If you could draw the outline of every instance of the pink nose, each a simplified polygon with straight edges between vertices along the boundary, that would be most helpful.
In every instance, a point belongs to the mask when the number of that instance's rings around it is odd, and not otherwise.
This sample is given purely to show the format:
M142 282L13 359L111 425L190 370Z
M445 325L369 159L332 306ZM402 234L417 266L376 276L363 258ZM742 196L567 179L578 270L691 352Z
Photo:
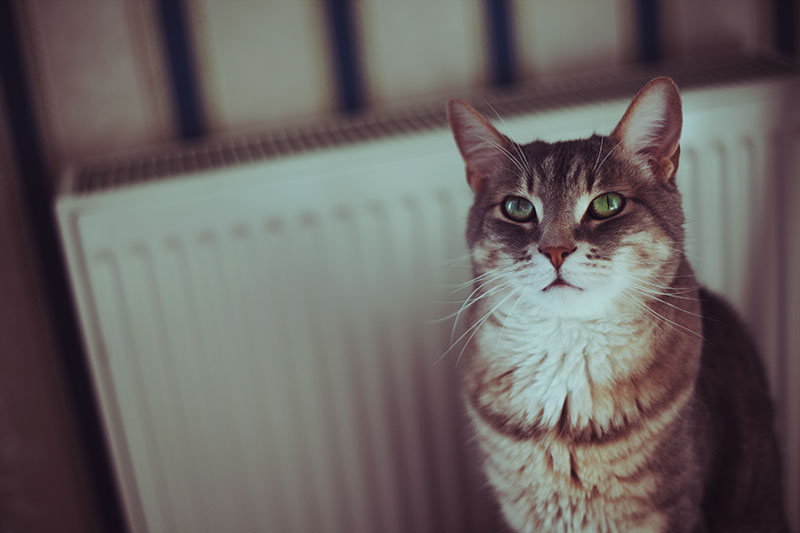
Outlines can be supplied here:
M553 266L557 269L562 265L567 255L569 255L575 248L570 249L565 247L555 246L550 246L552 247L540 248L539 247L539 251L548 257Z

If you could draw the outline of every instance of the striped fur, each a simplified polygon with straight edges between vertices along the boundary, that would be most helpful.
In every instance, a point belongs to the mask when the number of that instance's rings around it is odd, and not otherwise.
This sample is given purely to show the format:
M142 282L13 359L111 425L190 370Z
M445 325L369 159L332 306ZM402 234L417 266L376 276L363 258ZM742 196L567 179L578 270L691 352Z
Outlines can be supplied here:
M785 531L777 455L768 393L758 357L735 315L718 299L699 288L683 251L683 215L674 177L678 164L681 121L680 98L671 79L654 79L637 96L611 136L556 143L515 144L464 102L449 103L449 118L475 197L466 228L477 288L466 304L474 332L468 339L464 381L465 400L484 459L484 469L506 523L516 531ZM593 199L612 191L626 198L621 212L599 221L588 212ZM509 195L529 199L537 214L532 221L521 223L504 216L502 204ZM567 250L562 265L550 260L548 248Z

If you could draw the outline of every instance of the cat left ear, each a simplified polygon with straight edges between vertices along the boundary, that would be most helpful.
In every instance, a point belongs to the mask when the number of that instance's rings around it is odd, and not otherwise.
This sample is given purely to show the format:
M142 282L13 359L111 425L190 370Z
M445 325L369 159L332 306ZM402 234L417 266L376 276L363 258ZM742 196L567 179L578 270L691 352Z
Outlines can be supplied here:
M474 192L478 192L483 186L485 179L503 165L503 160L513 150L512 141L497 131L485 117L469 104L461 100L450 100L447 105L447 117L458 148L466 165L468 183Z
M645 155L653 164L653 169L659 178L665 182L673 179L677 170L680 150L679 143L682 125L682 109L680 96L677 86L669 77L657 77L645 85L634 98L621 120L611 135L621 143L621 148L628 153Z

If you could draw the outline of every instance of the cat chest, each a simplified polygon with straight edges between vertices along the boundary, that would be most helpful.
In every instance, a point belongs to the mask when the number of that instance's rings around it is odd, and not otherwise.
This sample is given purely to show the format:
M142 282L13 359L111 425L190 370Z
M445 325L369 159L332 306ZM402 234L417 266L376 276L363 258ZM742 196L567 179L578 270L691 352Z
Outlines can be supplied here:
M648 359L648 339L638 338L615 331L610 327L601 331L590 328L567 328L546 324L529 331L527 335L497 340L497 333L488 328L478 344L478 355L468 378L471 400L485 413L491 413L520 428L540 427L553 427L566 424L572 427L582 428L618 425L636 415L633 391L620 389L620 384L627 381L625 377L637 371ZM624 343L617 342L619 338L628 340Z
M659 481L643 468L646 456L623 444L617 449L580 449L571 447L549 438L522 442L497 433L473 412L473 421L479 436L478 440L485 454L485 472L498 497L505 517L514 528L520 531L623 531L642 530L657 531L661 528L664 518L647 506L648 497L656 490Z

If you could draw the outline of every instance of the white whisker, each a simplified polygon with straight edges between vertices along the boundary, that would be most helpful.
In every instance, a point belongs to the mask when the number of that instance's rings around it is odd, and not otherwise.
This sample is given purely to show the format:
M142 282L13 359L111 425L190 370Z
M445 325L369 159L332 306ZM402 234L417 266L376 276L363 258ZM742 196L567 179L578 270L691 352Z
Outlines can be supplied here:
M456 360L455 366L457 366L464 352L472 339L483 324L493 315L495 311L511 297L515 294L515 291L512 291L505 297L487 313L484 316L480 321L477 326L469 337L464 344Z
M521 293L519 297L516 301L507 315L502 327L498 335L496 343L495 348L498 346L506 327L507 323L517 306L523 298L527 292L528 288L527 286Z
M601 137L601 141L600 146L595 163L593 166L592 171L594 172L597 168L598 163L602 152L603 146L604 137Z
M702 319L703 315L691 312L680 307L665 301L662 299L652 294L633 287L634 291L649 297L653 300L665 305L671 307L676 310ZM683 298L689 300L694 300L694 298ZM670 294L665 296L670 297Z
M434 363L435 364L442 360L463 338L473 330L480 327L486 319L493 314L496 309L505 302L508 298L514 294L514 290L505 297L493 308L488 312L478 321L460 335L451 345ZM463 352L463 348L459 355Z
M521 174L525 175L526 171L521 162L520 162L505 148L496 142L492 140L477 134L471 133L470 136L480 139L484 142L495 148L504 154L517 168Z
M459 310L444 317L435 320L435 322L440 322L455 316L455 318L451 332L450 339L451 343L456 330L458 322L462 313L477 302L490 296L502 290L511 286L513 282L509 282L493 287L482 294L481 295L470 300L468 299L463 302Z
M474 289L467 297L457 313L451 330L450 341L452 342L457 326L459 320L462 312L468 308L477 301L486 297L496 292L502 288L509 286L511 282L508 281L490 289L480 296L476 298L472 299L473 295L482 290L486 286L494 281L501 279L504 275L498 275L497 277L491 278Z
M451 286L457 288L449 293L450 294L456 293L469 286L473 286L477 282L495 274L505 274L512 273L515 265L507 265L492 269L482 274L464 282Z
M621 141L620 141L609 151L600 163L595 171L599 171L602 166L604 163L613 152L621 145Z
M508 137L510 137L513 144L527 171L530 172L531 169L529 163L525 157L523 153L519 144L513 141L513 135L504 120L497 111L487 98L483 97L483 100L494 113L506 131Z
M673 326L691 334L695 336L704 341L706 340L703 336L692 330L665 317L651 308L643 302L639 302L634 299L631 300L634 304L638 304L639 308L649 313L659 319Z

